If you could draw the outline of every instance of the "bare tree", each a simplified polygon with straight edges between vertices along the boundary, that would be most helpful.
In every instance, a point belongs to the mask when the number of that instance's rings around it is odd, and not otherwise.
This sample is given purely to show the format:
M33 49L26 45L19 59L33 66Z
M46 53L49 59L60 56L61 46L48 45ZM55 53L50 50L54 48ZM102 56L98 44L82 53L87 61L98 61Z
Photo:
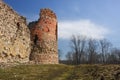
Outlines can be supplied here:
M70 52L69 52L66 54L67 64L74 64L73 61L73 54Z
M80 64L81 62L81 57L84 55L85 45L86 44L85 37L81 36L75 36L73 35L71 39L71 47L74 54L74 56L76 64Z
M100 48L99 46L101 57L100 55L101 60L100 58L101 61L99 62L106 63L107 56L110 52L110 47L111 49L112 44L105 39L103 39L99 41L100 45Z
M67 53L66 57L69 64L83 64L85 63L92 64L100 63L104 64L102 63L107 64L120 64L120 49L114 48L113 50L112 45L109 41L108 41L105 39L100 40L90 39L86 38L82 36L75 36L73 35L70 42L71 47L71 51Z
M96 40L92 39L89 39L88 42L88 53L89 55L88 59L88 63L92 64L95 63L96 63L96 58L97 60L96 56L97 58L97 48L98 44Z
M109 63L116 64L120 64L120 50L116 48L114 48L113 50L112 48L111 54L110 54L108 59Z

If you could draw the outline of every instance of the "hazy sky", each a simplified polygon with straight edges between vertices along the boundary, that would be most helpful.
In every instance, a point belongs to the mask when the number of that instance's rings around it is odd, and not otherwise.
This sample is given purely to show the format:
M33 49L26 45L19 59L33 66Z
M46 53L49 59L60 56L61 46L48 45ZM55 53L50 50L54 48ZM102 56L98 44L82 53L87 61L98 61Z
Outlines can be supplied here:
M56 14L58 19L58 24L59 30L58 34L59 40L59 48L64 51L62 52L67 52L68 50L69 42L68 42L71 36L71 35L75 34L76 35L83 35L97 39L107 38L108 40L112 42L114 46L120 47L120 40L119 36L120 30L120 0L3 0L20 14L26 17L28 21L33 21L38 19L40 10L42 8L49 8L53 10Z

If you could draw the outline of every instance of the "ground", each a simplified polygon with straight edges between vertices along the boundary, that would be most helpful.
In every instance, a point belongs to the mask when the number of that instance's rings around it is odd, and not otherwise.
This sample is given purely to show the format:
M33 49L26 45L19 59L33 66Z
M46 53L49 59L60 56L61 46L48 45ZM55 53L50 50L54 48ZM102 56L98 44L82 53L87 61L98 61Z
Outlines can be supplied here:
M65 65L60 64L58 65L34 65L30 64L32 65L18 65L11 67L4 67L0 68L0 80L120 80L120 65L77 65L79 66Z

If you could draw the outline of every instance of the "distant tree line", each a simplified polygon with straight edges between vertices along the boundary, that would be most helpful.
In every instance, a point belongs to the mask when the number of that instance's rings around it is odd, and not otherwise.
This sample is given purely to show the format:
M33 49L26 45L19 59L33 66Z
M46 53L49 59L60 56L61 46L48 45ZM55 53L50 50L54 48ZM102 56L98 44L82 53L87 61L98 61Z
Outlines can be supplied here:
M90 39L87 38L83 36L72 36L70 43L71 51L69 51L66 55L66 59L67 59L65 63L70 64L77 64L75 65L82 64L120 64L120 49L114 48L113 48L111 43L105 39L100 40Z

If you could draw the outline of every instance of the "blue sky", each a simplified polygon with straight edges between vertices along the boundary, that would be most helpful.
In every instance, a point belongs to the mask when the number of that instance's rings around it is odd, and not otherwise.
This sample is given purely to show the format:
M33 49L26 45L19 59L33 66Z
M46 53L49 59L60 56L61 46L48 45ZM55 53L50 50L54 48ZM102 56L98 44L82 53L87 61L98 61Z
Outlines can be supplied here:
M56 14L58 19L59 35L59 39L58 44L59 42L59 47L65 54L69 49L69 40L71 35L73 34L78 35L80 34L97 39L107 38L110 42L111 41L113 45L120 48L120 40L119 36L120 28L120 0L4 0L4 1L20 14L26 17L28 21L33 21L38 19L40 10L42 8L49 8L53 10Z

